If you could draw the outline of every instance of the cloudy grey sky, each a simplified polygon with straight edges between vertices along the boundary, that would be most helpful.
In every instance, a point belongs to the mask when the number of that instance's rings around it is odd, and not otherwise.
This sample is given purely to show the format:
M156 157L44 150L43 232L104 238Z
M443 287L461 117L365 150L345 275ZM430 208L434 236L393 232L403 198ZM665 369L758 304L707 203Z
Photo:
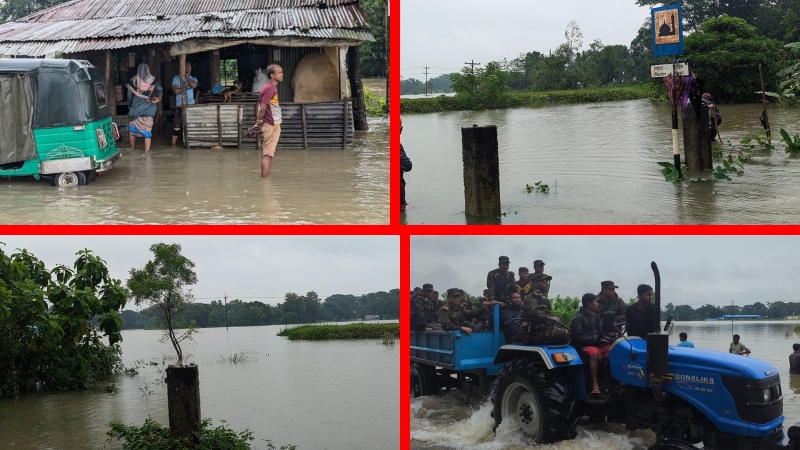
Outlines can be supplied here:
M193 290L197 302L208 303L228 293L228 299L241 298L245 301L260 301L274 305L281 302L286 292L304 293L314 290L323 298L335 294L350 294L357 295L399 288L399 238L395 236L2 236L0 240L6 253L12 253L17 248L25 248L44 262L49 270L58 264L73 266L76 251L87 248L106 261L113 277L126 282L130 268L142 268L153 256L149 249L151 245L160 242L181 244L183 254L194 262L198 280ZM131 302L125 309L137 309ZM243 297L279 297L275 298L247 298Z
M721 306L730 304L732 300L740 306L757 302L800 301L800 282L797 275L800 270L800 236L643 236L436 236L411 236L410 279L412 288L431 281L440 293L451 287L459 287L473 295L480 295L485 287L487 273L497 267L499 255L509 256L514 273L521 265L532 270L532 260L543 259L546 273L552 276L550 296L580 296L587 292L598 293L602 280L612 280L619 286L618 295L626 301L636 296L636 287L642 283L654 286L650 262L655 260L661 273L662 302L697 307L709 303Z
M400 37L401 77L424 80L424 66L430 66L429 72L433 77L460 70L466 61L486 62L517 58L518 54L536 51L546 54L566 41L564 34L569 22L575 20L583 35L583 51L597 38L607 45L630 45L640 27L650 16L650 8L637 6L633 0L562 0L554 1L532 0L498 0L491 2L472 0L402 0L400 7Z

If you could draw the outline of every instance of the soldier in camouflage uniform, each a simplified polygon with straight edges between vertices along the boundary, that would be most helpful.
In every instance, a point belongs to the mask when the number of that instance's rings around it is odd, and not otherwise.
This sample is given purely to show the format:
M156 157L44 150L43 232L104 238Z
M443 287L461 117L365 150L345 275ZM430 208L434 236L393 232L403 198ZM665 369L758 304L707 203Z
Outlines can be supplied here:
M569 332L566 328L558 326L554 321L560 322L559 318L552 315L551 303L544 292L549 288L549 283L552 277L543 273L535 273L530 277L533 284L533 291L524 298L522 309L524 319L522 339L524 343L535 344L564 344L569 342L570 336Z
M614 323L624 323L626 320L626 311L627 305L616 293L616 289L618 288L613 281L601 281L601 292L597 295L599 306L598 317L602 317L606 311L612 311L615 315ZM612 330L602 330L605 331L614 331Z
M439 309L438 300L434 293L433 285L429 283L425 283L423 286L423 293L424 301L423 305L426 328L434 330L441 330L441 327L438 323L438 311Z
M496 300L504 303L508 302L509 298L508 286L515 284L515 276L514 272L508 270L510 265L510 261L508 257L504 256L499 257L498 269L495 269L489 272L487 276L487 287L489 291L489 295L488 300Z
M425 301L424 292L420 287L415 287L411 294L410 304L411 310L410 316L411 328L412 331L425 331L428 323L425 316Z
M529 269L525 267L520 267L518 271L519 279L516 283L518 293L520 294L521 298L525 298L533 289L532 280L529 276Z
M459 330L471 335L474 328L471 320L476 317L476 313L467 309L462 305L463 291L457 288L451 288L447 290L448 300L447 304L440 309L438 315L438 321L444 331L450 331Z
M534 270L534 274L543 273L544 273L544 268L545 264L543 260L535 260L533 263ZM549 295L549 284L546 289L543 291L545 295Z

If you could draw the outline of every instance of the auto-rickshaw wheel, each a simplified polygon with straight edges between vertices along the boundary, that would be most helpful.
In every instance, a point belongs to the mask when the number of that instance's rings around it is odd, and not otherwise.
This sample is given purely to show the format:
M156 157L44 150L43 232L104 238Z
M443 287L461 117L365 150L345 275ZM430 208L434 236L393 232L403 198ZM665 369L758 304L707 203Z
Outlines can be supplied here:
M95 169L90 171L86 171L87 177L87 184L94 182L98 177L98 174Z
M87 185L87 178L85 172L78 171L76 172L67 172L56 174L51 175L51 185L55 186L72 187L80 185Z

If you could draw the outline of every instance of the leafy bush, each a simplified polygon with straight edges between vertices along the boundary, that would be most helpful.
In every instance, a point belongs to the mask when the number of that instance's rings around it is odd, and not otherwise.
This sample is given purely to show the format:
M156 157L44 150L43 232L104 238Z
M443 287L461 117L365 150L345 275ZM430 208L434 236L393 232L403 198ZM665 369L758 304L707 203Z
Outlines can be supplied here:
M552 300L552 314L560 319L563 324L570 326L573 320L577 315L581 306L581 300L577 297L562 297L559 295Z
M109 444L114 440L123 440L122 450L250 450L248 442L254 440L253 433L246 429L238 433L226 427L226 422L222 420L222 425L211 429L212 423L211 419L202 419L198 425L198 433L196 441L185 439L171 439L169 428L161 426L156 420L149 416L141 427L125 425L119 422L109 422L110 429L107 433ZM297 447L291 445L280 446L280 450L293 450ZM267 449L275 450L276 448L271 441L267 441Z
M73 268L60 265L48 272L43 262L25 250L9 255L0 249L0 355L0 397L16 397L20 392L40 389L75 389L88 387L99 378L121 368L120 363L121 319L118 311L125 305L127 294L120 281L110 277L104 261L87 250L80 250ZM99 316L97 328L89 322L94 316ZM106 345L101 338L101 333L107 337L110 345Z
M289 338L289 340L321 340L344 339L385 339L389 333L396 338L399 338L399 323L390 323L388 324L359 324L337 325L306 325L285 329L278 333L278 336L284 336Z

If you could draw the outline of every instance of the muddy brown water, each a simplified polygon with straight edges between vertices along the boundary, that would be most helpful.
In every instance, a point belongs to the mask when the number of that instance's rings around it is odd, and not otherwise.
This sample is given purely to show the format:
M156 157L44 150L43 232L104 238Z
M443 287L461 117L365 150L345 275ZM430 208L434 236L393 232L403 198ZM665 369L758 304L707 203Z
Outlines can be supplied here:
M490 417L491 409L490 402L481 400L468 404L463 393L452 391L444 396L434 396L411 399L411 449L471 449L475 450L526 449L531 447L521 441L519 431L503 424L493 433L494 419ZM734 322L733 331L731 322L677 322L670 337L670 346L679 343L678 333L686 332L696 347L727 352L733 333L741 334L741 340L752 352L751 356L772 364L779 371L784 399L784 429L800 421L800 375L789 375L788 370L788 357L792 350L792 344L800 341L800 336L793 331L798 321L756 321L752 322ZM592 448L597 449L644 450L655 442L655 434L648 430L626 431L623 424L589 424L582 420L578 428L577 439L540 447L544 449L573 450Z
M780 143L775 150L744 149L739 141L759 131L760 104L720 105L723 121L720 130L724 154L742 152L753 160L746 164L742 174L732 176L732 181L682 182L675 184L664 181L658 161L672 162L671 113L668 105L637 100L548 107L404 115L401 141L413 164L413 170L406 175L408 212L401 217L405 223L460 224L471 222L464 214L464 193L461 157L461 127L496 125L498 129L502 215L500 222L506 224L544 223L557 224L657 224L800 223L800 196L796 195L796 181L800 175L800 155L788 155ZM784 128L792 135L800 133L800 112L796 109L773 108L768 112L776 143L780 142L779 129ZM540 181L550 187L550 193L526 192L525 187ZM691 178L711 179L709 173L691 174Z
M255 438L251 443L253 449L267 449L264 439L271 439L276 446L295 444L299 450L314 449L383 449L398 448L399 436L398 394L399 347L383 345L377 340L330 341L318 342L289 341L276 335L283 326L270 326L202 329L195 337L195 345L183 344L187 362L196 362L199 367L201 409L202 417L212 419L215 427L225 420L234 431L251 430ZM106 380L100 387L113 383L119 390L115 393L105 393L101 389L26 394L17 399L0 401L0 449L83 449L120 448L118 440L106 446L107 424L112 421L141 426L149 415L163 425L168 425L166 387L162 380L164 355L175 355L171 345L158 343L162 331L150 330L125 330L122 335L123 362L130 368L136 360L157 365L140 365L138 376L119 375ZM247 351L250 357L237 363L222 360Z
M127 141L117 141L124 154L113 169L88 185L71 188L54 188L46 181L38 181L31 178L0 178L0 223L29 224L87 223L160 224L205 223L220 224L243 223L250 224L301 223L324 224L389 224L389 119L371 119L369 132L357 132L353 146L348 148L278 149L273 165L273 173L263 180L260 176L260 152L255 149L229 149L221 150L172 148L167 137L156 140L150 152L145 154L142 140L138 140L135 151L129 151Z

